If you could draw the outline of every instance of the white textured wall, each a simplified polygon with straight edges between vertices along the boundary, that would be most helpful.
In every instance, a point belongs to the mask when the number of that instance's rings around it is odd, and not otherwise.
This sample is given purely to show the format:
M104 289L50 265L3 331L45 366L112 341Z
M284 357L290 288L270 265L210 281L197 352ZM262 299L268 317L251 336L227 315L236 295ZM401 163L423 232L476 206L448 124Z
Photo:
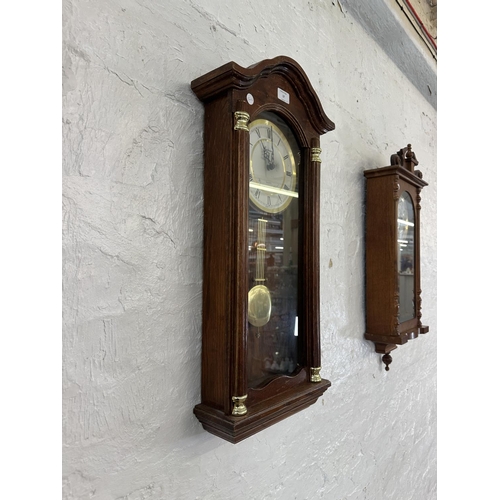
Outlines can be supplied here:
M436 112L353 19L330 1L204 0L65 0L63 28L64 242L63 500L207 500L224 499L435 500L436 494ZM205 432L191 411L200 400L202 249L203 107L189 88L191 80L229 61L246 66L277 55L294 57L304 68L337 130L322 137L321 242L321 279L322 373L333 385L316 404L235 446ZM428 185L422 192L423 319L431 332L395 350L390 373L386 373L372 344L364 340L363 170L389 164L390 155L411 141Z

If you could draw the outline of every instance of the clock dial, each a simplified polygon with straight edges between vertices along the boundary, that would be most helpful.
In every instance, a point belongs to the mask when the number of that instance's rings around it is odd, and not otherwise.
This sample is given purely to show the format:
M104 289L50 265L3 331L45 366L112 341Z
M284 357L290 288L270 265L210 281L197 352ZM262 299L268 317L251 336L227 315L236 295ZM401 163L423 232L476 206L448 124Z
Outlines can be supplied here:
M270 120L262 119L257 119L250 124L250 150L249 195L251 200L257 208L268 213L277 213L286 209L293 199L299 196L295 191L296 183L296 164L294 155L289 142L280 128Z
M276 377L293 375L299 365L298 340L298 303L299 235L299 204L298 181L300 170L300 152L298 144L290 127L274 113L263 113L250 124L249 208L248 273L249 284L248 303L248 343L247 372L249 387L260 387Z

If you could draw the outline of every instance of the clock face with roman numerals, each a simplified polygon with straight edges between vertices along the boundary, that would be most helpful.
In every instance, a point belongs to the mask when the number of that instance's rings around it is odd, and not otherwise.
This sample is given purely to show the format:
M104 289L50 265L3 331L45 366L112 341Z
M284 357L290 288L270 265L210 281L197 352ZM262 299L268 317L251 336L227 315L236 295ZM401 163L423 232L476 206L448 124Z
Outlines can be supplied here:
M249 124L250 153L249 194L250 199L257 208L268 213L278 213L286 209L293 198L297 198L296 187L296 164L292 149L284 134L275 123L264 119L257 119Z

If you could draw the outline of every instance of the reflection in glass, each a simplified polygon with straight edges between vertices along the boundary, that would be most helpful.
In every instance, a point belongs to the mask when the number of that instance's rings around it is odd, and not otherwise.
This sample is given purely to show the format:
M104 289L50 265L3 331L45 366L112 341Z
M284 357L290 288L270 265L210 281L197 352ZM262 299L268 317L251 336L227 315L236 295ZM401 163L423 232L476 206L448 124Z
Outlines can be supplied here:
M248 230L248 263L249 305L247 347L247 365L248 387L255 388L264 385L275 377L292 374L297 370L298 356L298 333L297 329L298 305L299 216L298 180L300 172L300 154L298 145L290 129L283 120L271 113L262 113L250 126L250 195ZM264 314L265 304L263 287L268 291L270 300L270 315ZM252 296L259 293L259 301Z
M399 322L401 323L409 320L415 317L414 267L415 255L414 241L415 229L415 220L413 204L409 193L405 191L400 198L398 204L398 214L397 218L398 236L397 240L398 256L399 298Z

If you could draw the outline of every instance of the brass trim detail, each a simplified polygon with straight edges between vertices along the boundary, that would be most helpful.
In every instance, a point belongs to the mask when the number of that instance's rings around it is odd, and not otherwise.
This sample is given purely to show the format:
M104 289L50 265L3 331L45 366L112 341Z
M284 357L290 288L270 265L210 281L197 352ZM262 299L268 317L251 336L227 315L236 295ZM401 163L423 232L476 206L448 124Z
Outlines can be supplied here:
M248 410L247 409L245 404L246 398L247 400L247 395L246 395L238 397L236 396L231 397L234 404L232 412L233 417L234 416L241 416L246 414Z
M322 152L321 148L311 148L311 161L321 163L320 153Z
M320 382L322 381L321 377L319 373L321 369L321 367L314 367L316 368L311 367L310 370L311 374L310 375L310 381L315 383Z
M234 114L235 121L234 130L243 130L249 132L248 124L250 117L249 113L241 111L236 111Z

